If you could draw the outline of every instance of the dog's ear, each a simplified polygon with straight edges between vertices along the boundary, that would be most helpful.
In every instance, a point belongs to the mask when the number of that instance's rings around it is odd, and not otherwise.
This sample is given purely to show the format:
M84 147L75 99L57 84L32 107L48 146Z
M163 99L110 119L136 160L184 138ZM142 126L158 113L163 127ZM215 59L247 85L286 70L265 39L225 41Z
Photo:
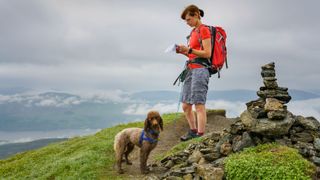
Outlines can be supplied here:
M150 130L150 122L148 116L145 120L144 125L144 131L147 132L148 130L149 128Z
M160 115L159 118L160 119L159 122L160 128L163 132L163 120Z

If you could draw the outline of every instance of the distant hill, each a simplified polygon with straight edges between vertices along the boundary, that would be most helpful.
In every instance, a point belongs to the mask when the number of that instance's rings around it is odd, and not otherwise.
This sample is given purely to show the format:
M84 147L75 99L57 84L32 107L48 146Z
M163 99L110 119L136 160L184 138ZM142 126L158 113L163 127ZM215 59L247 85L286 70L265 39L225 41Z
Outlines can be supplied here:
M165 106L169 104L173 104L178 102L180 93L176 91L143 91L141 92L129 93L119 97L109 99L102 96L83 97L79 95L75 95L70 93L58 92L46 92L38 94L18 94L10 95L0 94L0 131L21 131L44 130L69 129L84 129L89 128L94 129L98 129L111 126L119 123L142 119L144 115L137 113L126 113L128 109L142 105L141 108L145 108L152 107L160 102ZM220 91L209 91L207 99L212 101L217 100L221 100L233 102L247 102L258 98L256 91L250 90L222 90ZM305 100L309 99L320 98L320 95L313 92L309 92L300 90L288 90L293 100ZM2 91L10 94L28 89L26 88L13 89Z
M30 142L22 143L15 143L0 145L0 159L3 159L20 152L36 149L47 145L51 143L64 141L68 139L66 138L55 138L53 139L43 139Z
M235 90L219 90L209 91L208 94L207 99L210 100L217 100L234 101L247 102L254 99L257 99L256 91L250 90L246 90L239 89ZM146 91L142 92L132 93L131 98L135 100L146 101L154 102L155 101L171 101L173 102L178 101L180 93L175 91ZM292 97L292 100L305 100L309 99L320 98L320 95L318 94L306 91L298 90L294 90L296 89L290 90L289 88L289 93Z

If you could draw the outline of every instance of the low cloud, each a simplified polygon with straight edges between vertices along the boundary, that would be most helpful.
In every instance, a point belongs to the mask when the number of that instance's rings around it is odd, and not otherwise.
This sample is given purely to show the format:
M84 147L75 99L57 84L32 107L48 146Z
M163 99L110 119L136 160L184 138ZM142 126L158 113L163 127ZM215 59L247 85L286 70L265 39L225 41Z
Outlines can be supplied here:
M288 105L288 110L295 115L312 116L319 120L320 120L320 98L316 99L297 101L291 101ZM139 104L138 103L128 106L123 112L124 114L131 115L145 115L148 111L152 110L156 110L162 113L170 113L177 112L177 108L178 104L176 103L168 104L160 103L152 105L147 103L143 103ZM206 105L207 109L225 109L228 117L239 117L240 115L246 108L245 102L234 102L228 101L221 100L217 101L208 101ZM182 112L182 106L179 107L179 112Z
M311 116L315 117L319 122L320 120L320 98L318 98L316 99L305 100L299 101L291 101L288 105L288 110L292 112L293 114L297 115L301 115L307 117L307 116Z

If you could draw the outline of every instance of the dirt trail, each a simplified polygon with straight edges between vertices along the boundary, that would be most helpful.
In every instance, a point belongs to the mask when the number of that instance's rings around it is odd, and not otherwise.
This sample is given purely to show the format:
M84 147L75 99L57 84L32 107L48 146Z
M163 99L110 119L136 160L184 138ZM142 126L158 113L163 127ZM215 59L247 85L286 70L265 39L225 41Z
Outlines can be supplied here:
M160 154L164 153L180 142L180 136L186 133L188 129L188 125L187 121L184 117L176 120L175 122L168 125L164 125L164 131L162 131L160 135L160 139L156 148L151 152L148 160L148 164L153 164L155 161L155 157ZM134 151L130 155L129 159L132 161L133 165L127 165L123 162L123 169L125 170L125 174L119 176L125 179L143 179L144 175L141 175L140 171L139 152L139 148L135 147ZM221 131L225 128L229 127L233 120L229 118L226 118L223 116L208 113L208 116L206 128L206 132ZM149 174L159 174L164 173L162 168L153 168Z

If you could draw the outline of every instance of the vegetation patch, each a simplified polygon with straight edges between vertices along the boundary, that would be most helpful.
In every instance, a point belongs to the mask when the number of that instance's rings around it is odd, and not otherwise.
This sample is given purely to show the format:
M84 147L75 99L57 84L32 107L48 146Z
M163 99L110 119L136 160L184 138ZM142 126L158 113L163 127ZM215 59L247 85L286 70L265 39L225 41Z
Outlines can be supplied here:
M82 137L76 137L66 141L58 143L54 143L40 149L29 151L15 155L5 160L0 160L0 179L79 179L114 179L125 178L118 176L113 169L115 160L113 147L114 137L117 133L123 129L131 127L143 127L144 123L143 121L126 124L123 124L113 127L105 129L93 135ZM162 115L165 124L175 122L173 121L180 117L180 113L174 113L170 114L166 114Z
M265 144L250 148L246 149L242 152L231 155L225 159L225 167L226 175L227 179L237 180L260 179L260 180L264 179L273 180L284 179L293 180L297 179L302 180L311 178L315 171L315 166L310 162L306 160L300 155L296 149L291 148L273 143L274 144Z

